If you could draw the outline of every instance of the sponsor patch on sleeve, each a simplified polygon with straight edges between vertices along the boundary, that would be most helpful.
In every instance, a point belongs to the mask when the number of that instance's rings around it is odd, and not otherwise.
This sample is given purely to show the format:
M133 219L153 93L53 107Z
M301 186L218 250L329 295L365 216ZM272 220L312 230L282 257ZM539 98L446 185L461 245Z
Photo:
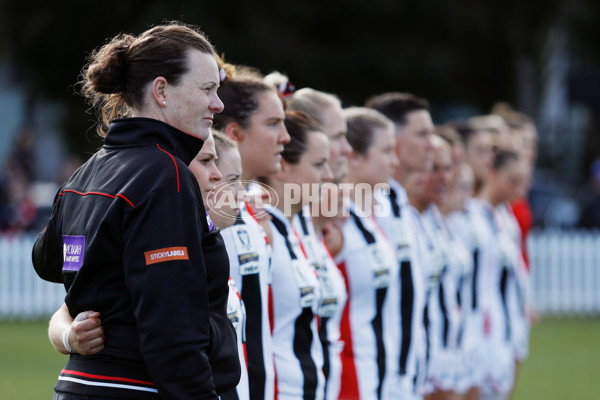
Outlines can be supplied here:
M81 236L63 235L63 271L73 271L77 272L81 267L83 263L84 254L85 246L85 236Z
M187 247L170 247L149 251L144 253L146 265L149 265L162 262L178 260L189 260L188 251Z
M206 211L206 217L209 229L209 232L213 230L214 226L214 224L209 215L208 211Z

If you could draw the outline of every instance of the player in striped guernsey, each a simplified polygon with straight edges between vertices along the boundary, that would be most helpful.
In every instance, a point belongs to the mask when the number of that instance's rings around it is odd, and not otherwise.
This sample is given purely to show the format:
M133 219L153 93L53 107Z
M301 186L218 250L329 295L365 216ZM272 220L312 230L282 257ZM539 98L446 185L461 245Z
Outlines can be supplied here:
M481 259L481 278L477 295L480 300L485 322L484 347L486 362L484 366L485 374L482 390L482 398L491 399L505 398L510 393L513 383L515 362L514 337L516 333L511 311L511 299L517 284L517 275L518 249L502 226L497 209L503 203L511 200L521 184L521 165L522 161L516 153L501 150L495 155L491 170L487 174L478 198L471 200L468 204L474 220L480 245Z
M516 218L508 204L500 204L495 211L499 228L506 244L504 245L511 251L511 261L513 268L514 285L511 285L508 290L508 298L509 314L511 321L512 332L511 339L513 345L515 357L515 367L518 368L520 363L525 360L528 354L528 347L530 323L528 319L527 310L527 298L528 272L526 269L521 246L521 234Z
M275 395L275 378L269 308L270 260L271 249L267 234L257 219L256 210L245 201L240 208L240 215L234 225L222 232L229 255L231 275L240 293L246 307L246 325L245 329L246 355L249 377L250 400L273 400ZM283 145L289 141L289 136L284 125L285 116L282 103L275 89L263 83L260 75L247 67L235 66L221 62L221 84L218 93L226 108L221 114L215 116L215 126L236 142L241 155L243 172L242 178L245 183L259 178L280 172L280 161Z
M326 400L337 400L341 387L341 352L343 345L340 335L340 321L347 297L344 281L330 251L339 252L340 247L329 248L327 243L335 243L335 239L342 239L340 227L343 196L339 192L337 185L342 182L348 171L348 163L347 156L352 149L346 139L347 129L340 101L335 95L304 87L287 98L288 110L304 111L320 124L329 141L330 157L328 163L332 171L333 179L324 193L318 207L304 208L302 214L297 214L294 218L294 225L301 237L301 241L313 266L317 269L324 293L322 305L319 310L319 334L324 354L325 396ZM314 237L321 239L314 241Z
M341 387L341 352L343 345L340 334L340 325L342 314L347 298L347 294L343 278L321 234L316 232L311 215L310 207L305 207L293 217L293 226L299 237L302 247L305 251L309 261L315 270L321 286L322 298L318 311L319 321L319 338L323 351L323 371L325 379L325 400L333 400L338 398Z
M399 361L400 369L396 384L389 386L396 391L390 396L408 399L422 397L420 385L424 378L425 362L425 335L422 317L425 305L424 264L420 261L427 254L420 254L424 247L421 239L415 235L415 216L408 202L408 197L406 188L408 176L411 171L425 171L430 167L432 152L431 138L433 131L433 124L429 111L429 105L427 101L408 93L391 92L374 96L366 102L366 106L382 113L393 122L396 140L395 152L400 161L389 181L390 187L388 199L391 207L390 213L377 219L395 247L400 268L399 278L400 282L400 332L399 336L400 348Z
M512 398L521 362L527 357L530 325L528 310L530 310L527 297L528 287L528 271L521 247L521 232L516 218L508 202L511 202L518 198L523 197L530 182L530 166L526 161L523 153L519 153L520 158L517 169L513 168L507 191L512 194L512 198L496 207L495 214L505 251L509 254L509 262L511 266L510 273L511 280L506 293L511 330L511 340L513 347L515 362L515 380L509 398Z
M242 170L241 158L236 143L219 131L213 129L212 134L216 155L215 164L221 174L221 179L211 191L205 195L210 217L216 226L223 230L233 225L236 221L240 214L238 200L245 190L241 182ZM227 314L235 329L237 335L238 351L242 372L239 384L235 389L221 395L221 400L235 399L246 400L250 399L248 372L246 360L246 347L245 338L246 316L245 306L234 280L230 276L229 281L229 296L227 306ZM198 179L200 186L202 181Z
M474 175L470 166L466 162L455 167L455 173L448 197L444 205L444 218L454 239L454 248L458 254L465 252L469 258L469 267L458 284L457 298L461 313L460 330L458 343L458 355L461 372L456 381L456 391L466 399L478 399L478 387L482 381L480 363L481 353L480 349L482 336L482 324L473 293L475 274L475 262L478 258L475 254L477 246L471 220L465 209L465 202L473 195Z
M398 279L398 265L393 247L375 220L375 185L387 183L398 161L393 151L395 141L392 123L376 111L363 108L344 109L348 130L347 139L353 149L349 156L349 171L346 181L354 188L349 192L348 207L350 216L343 225L343 246L336 259L346 283L348 298L341 322L341 335L344 346L342 353L342 386L339 399L384 399L384 386L389 376L398 373ZM366 190L359 190L358 185Z
M277 378L277 399L313 399L322 400L324 396L323 353L319 340L317 321L317 313L322 305L322 292L316 272L310 263L291 220L311 198L319 197L321 184L332 179L331 171L327 163L329 156L328 139L317 124L306 114L301 112L288 112L286 116L286 127L291 137L282 154L281 172L266 179L273 198L280 199L270 209L272 218L269 222L273 233L272 284L273 345ZM289 195L289 190L295 191L297 195Z
M467 324L470 314L470 292L473 273L473 261L469 250L454 226L450 225L449 213L463 211L465 199L471 196L471 183L465 182L465 178L471 178L471 176L464 176L464 170L469 168L465 163L465 148L459 133L449 125L436 126L436 132L450 147L450 152L452 163L452 172L443 201L437 204L448 230L451 241L450 246L452 250L449 261L462 266L457 269L463 271L456 275L456 291L455 295L459 313L456 347L456 362L454 391L463 398L467 398L472 385L473 369L474 364L470 355L465 346L465 340Z
M429 238L431 245L431 261L428 266L427 316L428 322L429 353L426 389L431 399L445 399L454 397L455 384L458 373L456 366L457 354L456 347L459 324L459 313L456 297L458 276L462 274L462 261L452 257L458 252L452 247L452 238L438 207L446 197L448 184L452 176L452 163L449 144L438 136L433 136L434 149L433 168L426 175L426 183L422 190L409 193L411 204L419 211L424 233Z

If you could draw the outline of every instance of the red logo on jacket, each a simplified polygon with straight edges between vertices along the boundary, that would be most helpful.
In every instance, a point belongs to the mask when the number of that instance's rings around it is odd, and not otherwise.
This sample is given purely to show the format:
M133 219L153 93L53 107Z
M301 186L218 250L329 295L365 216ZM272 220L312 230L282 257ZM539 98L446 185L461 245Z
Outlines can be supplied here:
M177 260L189 260L188 252L187 247L170 247L149 251L144 253L146 264L147 265L163 262Z

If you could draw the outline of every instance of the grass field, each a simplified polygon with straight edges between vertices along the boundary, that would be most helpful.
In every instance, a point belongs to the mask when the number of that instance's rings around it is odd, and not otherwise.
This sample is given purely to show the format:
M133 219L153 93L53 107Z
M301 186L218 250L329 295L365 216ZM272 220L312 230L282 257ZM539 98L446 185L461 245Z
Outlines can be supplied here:
M550 319L542 321L532 332L529 359L524 363L517 385L515 400L595 400L600 399L600 319Z
M55 382L59 372L66 362L67 357L56 352L49 343L46 331L48 322L0 322L0 398L8 400L24 400L51 399Z
M523 366L516 391L515 400L595 400L600 398L600 319L546 319L532 331L530 358ZM53 386L59 371L65 365L66 357L55 352L49 344L46 334L46 322L0 322L0 399L5 400L16 400L51 399Z

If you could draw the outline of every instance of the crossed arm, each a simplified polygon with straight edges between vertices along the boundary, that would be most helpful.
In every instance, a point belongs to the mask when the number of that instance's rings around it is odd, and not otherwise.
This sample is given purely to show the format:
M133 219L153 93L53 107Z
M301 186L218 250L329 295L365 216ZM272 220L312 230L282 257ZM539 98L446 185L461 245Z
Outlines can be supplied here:
M57 351L63 354L77 353L83 355L92 355L97 353L104 349L104 345L105 339L99 313L94 311L87 311L79 313L73 320L66 305L64 304L55 312L50 321L48 332L50 342ZM71 352L66 346L71 346Z

